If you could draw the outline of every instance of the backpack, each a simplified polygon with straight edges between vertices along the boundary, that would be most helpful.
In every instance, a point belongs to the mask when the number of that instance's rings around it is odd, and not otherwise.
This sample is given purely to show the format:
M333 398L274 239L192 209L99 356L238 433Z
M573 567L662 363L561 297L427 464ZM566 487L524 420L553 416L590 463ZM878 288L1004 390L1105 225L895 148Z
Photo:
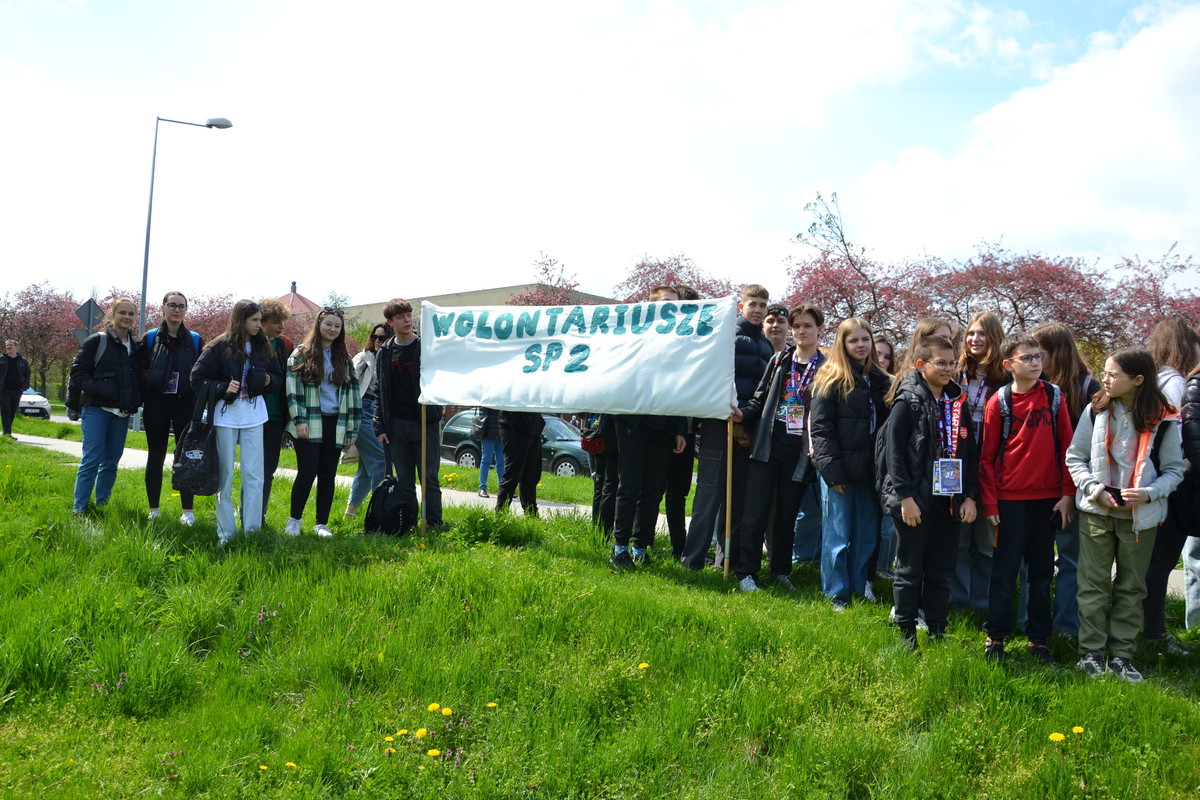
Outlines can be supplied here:
M147 349L152 357L155 338L159 329L156 328L147 332L146 337L146 343ZM193 356L199 355L200 350L200 335L194 331L189 331L193 347Z
M997 446L995 475L998 487L1002 481L1004 457L1006 446L1011 435L1012 423L1012 385L1010 381L1002 387L998 393L999 410L1001 415L1001 433ZM1058 412L1062 401L1062 391L1058 386L1043 379L1039 380L1049 399L1051 414L1051 425L1055 448L1056 462L1061 462L1063 455L1057 427Z
M68 384L68 390L65 405L68 411L77 414L81 411L82 403L82 390L78 380L71 380ZM93 358L93 369L97 367L106 351L108 336L106 331L102 331L99 338L97 348Z
M418 507L414 499L406 499L402 496L400 482L394 475L389 446L384 445L386 472L384 477L372 492L364 521L364 531L368 533L382 533L395 536L403 536L411 532L418 522Z

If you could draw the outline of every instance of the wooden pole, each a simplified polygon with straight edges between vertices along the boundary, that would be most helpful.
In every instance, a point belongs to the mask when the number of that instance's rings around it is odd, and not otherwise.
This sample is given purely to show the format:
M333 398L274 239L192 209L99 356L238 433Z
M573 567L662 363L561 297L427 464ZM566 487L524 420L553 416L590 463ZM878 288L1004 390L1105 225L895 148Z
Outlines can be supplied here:
M725 485L725 535L723 577L728 580L730 569L730 556L732 525L732 463L733 441L733 429L734 423L732 417L727 422L727 426Z
M427 478L426 471L427 467L426 460L427 447L426 424L426 407L422 404L420 417L421 423L421 445L419 474L420 480L421 502L421 511L420 534L425 537L427 531L427 496L426 492Z

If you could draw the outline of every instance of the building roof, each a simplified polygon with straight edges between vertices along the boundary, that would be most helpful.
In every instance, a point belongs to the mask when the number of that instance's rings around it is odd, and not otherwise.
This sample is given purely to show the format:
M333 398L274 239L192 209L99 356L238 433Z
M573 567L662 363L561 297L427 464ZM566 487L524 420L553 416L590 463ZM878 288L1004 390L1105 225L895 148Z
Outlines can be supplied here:
M290 309L293 314L308 313L316 312L321 310L322 306L297 293L297 283L292 281L289 293L279 297L278 300L284 305Z

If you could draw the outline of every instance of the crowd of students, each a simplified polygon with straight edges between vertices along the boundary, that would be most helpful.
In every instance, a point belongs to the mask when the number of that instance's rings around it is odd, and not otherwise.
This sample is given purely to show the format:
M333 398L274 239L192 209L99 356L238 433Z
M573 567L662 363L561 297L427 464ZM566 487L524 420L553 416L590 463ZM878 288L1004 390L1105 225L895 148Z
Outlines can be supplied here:
M671 553L691 570L729 561L742 591L757 591L763 577L790 591L795 564L813 564L833 610L860 598L873 602L876 577L892 578L893 619L905 642L916 649L918 628L940 640L955 606L985 615L985 657L1000 660L1010 653L1015 611L1031 657L1051 665L1050 634L1077 639L1080 669L1141 681L1132 659L1138 635L1173 654L1185 652L1164 626L1166 582L1182 552L1186 562L1187 627L1200 625L1200 492L1189 462L1200 459L1200 334L1179 317L1159 322L1145 348L1125 348L1109 355L1097 382L1067 328L1055 323L1006 336L995 314L978 314L965 329L935 317L918 320L909 346L901 352L860 317L840 321L828 349L819 347L826 317L812 305L771 305L766 288L749 284L741 293L735 343L735 400L728 419L693 420L653 415L602 415L594 422L606 446L592 457L594 522L612 536L611 566L628 571L649 561L664 497ZM409 302L391 300L361 353L350 359L342 311L323 308L298 346L281 333L290 311L277 300L237 301L224 334L208 344L186 327L187 298L172 291L163 298L161 325L138 339L132 334L138 306L129 297L113 300L101 331L86 339L72 365L70 392L82 414L83 453L73 494L77 513L109 501L131 414L143 406L149 452L144 482L152 520L161 515L162 471L170 435L207 413L216 428L221 475L215 502L218 541L261 529L286 430L295 443L297 465L284 532L295 536L315 482L315 534L326 537L341 452L358 442L360 461L345 516L352 517L392 465L408 502L416 505L416 479L422 479L425 520L434 529L443 527L439 480L441 407L419 404L420 346ZM526 514L537 515L536 477L540 472L540 413L504 412L486 417L479 433L503 470L497 510L519 497ZM649 301L695 299L688 287L658 286ZM240 513L235 515L232 480L235 451L240 451ZM697 488L690 525L683 516L694 464ZM180 492L182 523L195 524L193 497Z

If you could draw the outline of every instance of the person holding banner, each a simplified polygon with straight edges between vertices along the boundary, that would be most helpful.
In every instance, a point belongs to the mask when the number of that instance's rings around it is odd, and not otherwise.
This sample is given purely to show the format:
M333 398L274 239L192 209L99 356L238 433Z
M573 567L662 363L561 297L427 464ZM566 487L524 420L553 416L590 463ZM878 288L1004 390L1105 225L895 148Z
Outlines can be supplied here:
M684 566L697 572L703 568L715 530L718 538L717 567L723 560L725 514L731 512L732 536L729 557L736 569L750 457L749 443L738 425L735 430L732 456L727 451L728 425L727 419L700 419L696 436L697 468L697 486L691 521L681 560ZM763 334L762 323L768 306L769 294L766 288L757 284L749 284L743 288L739 302L735 336L734 379L737 401L740 406L750 400L773 354L772 345ZM727 462L731 464L731 510L725 507Z
M508 510L514 494L518 494L525 516L537 517L536 489L542 473L541 444L545 421L541 413L531 412L498 411L499 434L503 449L504 468L497 491L496 512Z
M422 512L427 525L436 529L442 527L442 501L438 476L440 461L440 421L444 409L440 406L424 406L420 404L421 341L414 331L412 305L406 300L394 299L384 307L384 316L395 334L383 347L376 359L378 400L375 407L374 430L380 442L389 448L405 502L416 503L416 487L414 474L423 480ZM423 434L425 438L425 461L421 463Z
M764 537L771 509L775 510L769 566L778 584L789 590L796 590L791 580L794 525L804 489L815 480L815 470L808 454L806 423L812 383L825 358L818 346L824 314L810 304L790 310L789 318L794 345L773 357L752 398L744 405L734 409L733 420L753 427L740 560L736 567L740 591L755 591L759 589L755 576L761 567Z

